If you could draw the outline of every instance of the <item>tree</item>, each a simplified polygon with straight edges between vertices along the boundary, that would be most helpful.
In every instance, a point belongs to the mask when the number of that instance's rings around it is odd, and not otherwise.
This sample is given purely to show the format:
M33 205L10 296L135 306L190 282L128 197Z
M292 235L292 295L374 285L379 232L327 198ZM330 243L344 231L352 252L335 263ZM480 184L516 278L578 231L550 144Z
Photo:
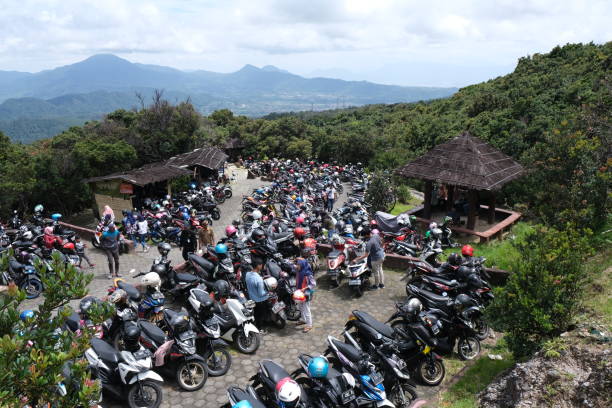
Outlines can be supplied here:
M591 252L588 242L589 231L579 230L572 225L567 225L563 231L539 225L526 235L524 239L513 244L521 255L515 261L506 285L496 290L496 298L486 312L496 328L505 331L509 348L516 357L525 357L539 349L545 341L562 333L572 324L582 302L586 278L583 266L584 262Z
M87 294L87 286L93 278L92 274L86 275L71 265L63 262L57 256L52 260L53 272L48 272L40 262L36 266L45 286L44 299L36 311L34 317L23 323L18 316L26 295L13 285L9 287L8 293L0 294L0 407L22 408L26 405L37 407L49 404L53 406L71 408L92 406L92 401L98 401L100 388L97 381L92 381L86 369L86 362L81 359L93 334L93 329L84 328L79 335L68 330L59 332L55 329L63 326L67 317L74 311L67 305L71 299L80 298ZM104 303L90 314L94 323L101 323L110 310L108 304ZM56 390L56 385L63 381L67 388L67 395L61 396ZM68 363L72 381L65 381L61 371ZM0 268L7 268L8 257L5 253L0 260Z
M387 172L377 171L372 174L367 190L365 199L371 206L371 212L382 211L391 211L395 204L396 198L390 176Z

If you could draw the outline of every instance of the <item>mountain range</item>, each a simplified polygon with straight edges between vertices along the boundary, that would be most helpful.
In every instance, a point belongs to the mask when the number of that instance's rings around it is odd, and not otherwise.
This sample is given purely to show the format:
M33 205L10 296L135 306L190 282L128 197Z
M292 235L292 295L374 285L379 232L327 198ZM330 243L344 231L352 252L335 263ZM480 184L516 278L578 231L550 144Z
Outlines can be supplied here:
M165 98L173 102L189 99L200 112L207 114L218 109L227 108L238 114L261 116L273 112L316 110L380 103L411 102L447 97L455 92L457 88L409 87L377 84L365 81L349 81L325 78L305 78L269 65L260 68L248 64L234 73L220 73L202 70L188 72L168 67L134 63L110 54L99 54L77 63L35 73L0 71L0 129L13 139L26 142L54 135L70 126L101 118L104 114L120 108L129 109L137 107L142 103L137 94L147 103L155 90L163 90Z

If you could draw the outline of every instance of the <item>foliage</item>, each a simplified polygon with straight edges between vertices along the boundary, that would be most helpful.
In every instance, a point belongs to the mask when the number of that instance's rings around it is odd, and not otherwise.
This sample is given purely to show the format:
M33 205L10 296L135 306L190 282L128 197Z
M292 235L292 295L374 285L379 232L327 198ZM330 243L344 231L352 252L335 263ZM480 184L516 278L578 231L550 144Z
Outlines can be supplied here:
M393 187L390 181L389 175L381 171L377 171L372 173L366 193L365 201L371 205L370 209L372 213L379 211L390 211L395 203L395 195Z
M73 266L63 262L56 255L52 261L53 272L47 271L40 262L36 266L45 286L44 297L33 318L24 323L19 317L20 304L25 300L25 294L12 285L7 294L0 295L0 386L0 406L20 408L27 404L33 406L42 406L48 403L52 406L70 407L91 406L90 401L98 401L99 387L97 382L91 381L86 370L86 363L80 358L89 346L89 341L94 332L90 329L84 329L80 335L68 331L56 332L57 328L62 326L72 310L68 305L70 299L83 297L87 292L87 286L91 281L93 276L84 274ZM66 363L72 363L70 371L73 382L65 381L67 394L64 398L58 394L55 387L60 381L64 381L61 372ZM102 306L90 314L94 323L100 323L108 313L108 304ZM0 260L0 266L6 267L8 257L5 253Z
M403 204L407 204L411 202L412 195L408 186L404 185L398 185L395 190L397 197L398 202Z
M505 286L496 290L496 299L487 310L489 317L496 328L507 333L507 340L509 348L517 358L528 355L540 348L545 341L558 335L564 331L573 323L582 303L586 279L583 262L591 255L588 239L589 231L581 230L569 225L564 231L538 225L521 240L513 243L520 255L516 258Z

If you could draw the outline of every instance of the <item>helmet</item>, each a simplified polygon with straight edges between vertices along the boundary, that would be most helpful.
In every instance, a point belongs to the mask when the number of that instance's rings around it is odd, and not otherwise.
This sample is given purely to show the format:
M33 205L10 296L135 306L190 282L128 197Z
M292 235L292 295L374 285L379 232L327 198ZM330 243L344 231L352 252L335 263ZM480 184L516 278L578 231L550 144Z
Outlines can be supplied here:
M284 406L289 407L295 407L299 401L301 394L301 390L298 384L294 380L289 377L285 377L287 378L282 379L277 383L275 388L276 394L278 401L282 402Z
M227 254L228 250L227 246L224 244L220 243L215 246L214 251L217 254Z
M123 216L127 216L128 211L124 209L123 208L122 213Z
M75 249L75 244L71 242L69 242L63 245L63 247L64 249L73 250Z
M228 298L230 289L229 284L226 280L216 280L214 284L214 288L215 296L220 299L221 298Z
M160 263L152 265L150 272L154 272L161 276L162 274L163 276L166 272L166 268L163 264Z
M29 319L32 319L34 316L35 315L33 311L28 309L21 312L19 316L21 320L25 322Z
M431 231L431 236L436 239L440 239L442 235L443 232L442 231L440 228L435 228L429 231Z
M183 220L188 221L190 220L190 216L188 212L184 212L182 215Z
M299 203L303 202L303 201L302 197L298 196L299 197L296 197L295 201Z
M305 231L304 228L300 227L298 227L293 230L295 238L296 237L301 237L305 235Z
M370 226L373 228L378 225L376 220L374 219L373 218L370 222Z
M435 222L433 222L429 224L429 230L433 230L438 227L438 224Z
M159 274L155 272L150 272L146 274L141 278L141 283L146 286L153 287L157 287L161 284L161 280Z
M61 219L62 215L58 213L55 213L51 215L51 219L55 221L59 221L57 220Z
M116 304L125 301L127 298L127 292L124 290L119 288L114 291L108 298L109 302Z
M377 229L374 229L370 232L374 235L379 235L380 233L381 232Z
M471 257L472 255L473 257L473 248L469 245L464 245L462 248L462 255Z
M277 279L273 277L266 277L268 278L264 279L264 284L267 290L269 291L273 291L277 288L278 284Z
M227 237L231 237L235 235L237 231L237 229L232 225L230 225L225 228L225 233Z
M241 221L237 219L233 219L235 220L232 220L232 225L235 227L239 226L241 223Z
M299 289L295 291L294 290L292 297L294 301L298 303L306 301L306 297L303 291Z
M292 200L296 200L296 198L297 198L295 194L290 196L292 197L291 198Z
M460 280L465 281L469 278L470 275L474 273L473 269L467 266L460 266L457 271L457 276Z
M264 194L264 189L260 188L258 188L257 190L256 188L256 193L260 194Z
M448 260L448 263L454 266L458 266L460 265L462 260L458 253L451 253L448 257L447 262Z
M476 304L476 302L469 296L465 294L459 294L455 299L454 304L457 309L462 310L465 308Z
M261 211L257 210L255 210L252 212L252 216L254 220L257 220L262 218L262 214Z
M317 378L324 378L328 375L329 365L328 360L323 357L316 357L311 359L308 365L308 373L310 377Z
M467 282L468 286L473 289L479 289L483 286L483 282L478 275L479 274L473 273L468 277Z
M305 248L316 248L317 243L315 239L311 238L308 238L303 241L303 243Z
M422 302L417 298L411 298L407 303L405 307L404 308L405 312L412 318L416 318L422 310L423 309Z
M79 304L79 308L80 312L83 316L88 317L88 313L91 309L94 304L100 304L100 300L97 298L93 296L87 296L81 300Z
M34 212L35 212L39 213L43 211L44 209L43 205L39 204L34 207Z
M233 405L231 408L253 408L252 404L248 401L246 400L242 400Z
M258 228L257 227L251 234L251 239L254 241L259 241L263 239L265 239L265 233L262 229Z
M159 244L158 243L157 248L159 253L163 256L167 256L169 253L171 249L171 245L170 244L166 242L163 242Z
M139 350L140 346L139 342L141 331L138 325L131 324L124 327L123 338L124 346L127 351L134 352Z
M296 216L296 224L303 224L305 220L304 219L302 216L298 216L297 218Z
M452 217L451 217L447 215L448 216L445 216L443 220L443 224L444 224L448 223L452 221Z

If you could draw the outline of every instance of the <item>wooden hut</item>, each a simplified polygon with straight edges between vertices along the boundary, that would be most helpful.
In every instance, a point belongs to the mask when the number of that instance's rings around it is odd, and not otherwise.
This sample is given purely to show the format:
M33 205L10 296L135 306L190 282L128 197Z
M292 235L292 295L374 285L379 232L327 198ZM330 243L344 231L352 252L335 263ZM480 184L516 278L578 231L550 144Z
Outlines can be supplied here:
M474 229L479 207L478 198L478 191L488 191L488 221L490 225L495 219L495 191L499 190L504 184L521 176L524 170L522 166L511 158L488 144L466 132L448 142L438 145L422 156L397 169L396 174L409 178L413 178L425 180L423 218L427 219L431 218L431 201L434 182L448 186L448 202L453 203L453 194L457 187L468 189L468 197L469 207L467 225L468 230Z
M221 150L215 147L202 147L189 152L172 157L166 161L166 164L183 168L189 168L193 173L193 177L199 181L211 177L216 178L222 172L225 163L229 156Z

